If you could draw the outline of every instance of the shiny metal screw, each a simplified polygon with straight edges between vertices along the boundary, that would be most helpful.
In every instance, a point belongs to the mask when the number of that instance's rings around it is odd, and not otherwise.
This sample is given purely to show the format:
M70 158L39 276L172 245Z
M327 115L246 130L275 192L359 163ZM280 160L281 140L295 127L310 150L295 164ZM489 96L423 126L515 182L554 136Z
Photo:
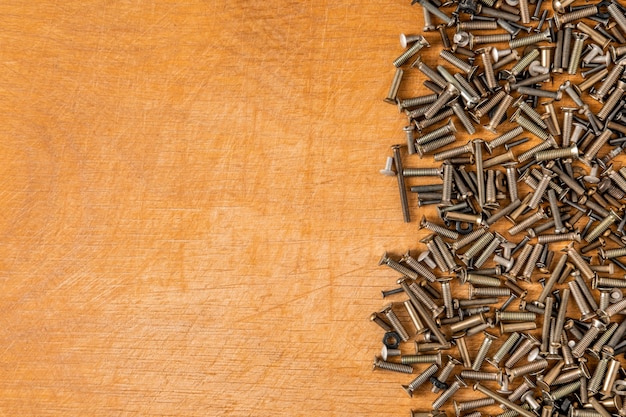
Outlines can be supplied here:
M409 336L406 330L395 313L392 309L392 305L390 304L381 312L386 316L387 320L398 334L403 342L409 341Z
M421 49L426 46L430 46L427 40L423 37L416 40L414 44L410 47L397 58L393 61L393 65L397 68L402 66L404 64Z
M407 385L403 385L402 387L407 393L412 398L415 390L426 382L439 368L437 364L433 364L430 366Z
M377 368L396 372L410 374L413 372L412 366L395 363L385 361L375 356L372 369L376 369Z
M450 385L446 391L442 392L438 398L432 404L432 409L437 410L441 408L461 387L466 387L467 385L462 378L457 375L455 381Z

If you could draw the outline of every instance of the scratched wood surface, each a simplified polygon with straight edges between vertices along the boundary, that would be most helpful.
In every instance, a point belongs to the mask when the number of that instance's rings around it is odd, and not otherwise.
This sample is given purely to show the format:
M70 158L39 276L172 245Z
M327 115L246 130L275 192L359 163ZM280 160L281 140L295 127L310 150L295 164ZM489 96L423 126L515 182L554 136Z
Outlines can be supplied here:
M402 51L397 38L400 32L419 32L423 24L419 10L405 1L198 1L71 1L9 2L1 4L0 153L0 255L2 276L0 298L0 415L160 415L329 415L408 416L410 408L427 409L434 396L411 400L399 387L410 378L370 371L372 358L380 349L380 329L368 322L369 313L381 308L380 290L393 287L396 275L375 265L385 249L397 254L418 245L417 223L402 223L395 179L378 175L391 144L404 141L402 116L383 101L394 71L391 61ZM410 91L423 91L416 80Z

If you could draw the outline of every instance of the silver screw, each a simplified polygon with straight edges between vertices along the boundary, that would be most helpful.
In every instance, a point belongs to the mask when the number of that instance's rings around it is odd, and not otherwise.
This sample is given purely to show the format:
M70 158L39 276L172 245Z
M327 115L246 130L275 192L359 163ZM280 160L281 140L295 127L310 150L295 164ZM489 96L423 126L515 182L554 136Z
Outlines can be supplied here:
M438 369L438 364L433 364L430 366L407 385L403 385L402 387L407 393L412 398L415 390L426 382Z

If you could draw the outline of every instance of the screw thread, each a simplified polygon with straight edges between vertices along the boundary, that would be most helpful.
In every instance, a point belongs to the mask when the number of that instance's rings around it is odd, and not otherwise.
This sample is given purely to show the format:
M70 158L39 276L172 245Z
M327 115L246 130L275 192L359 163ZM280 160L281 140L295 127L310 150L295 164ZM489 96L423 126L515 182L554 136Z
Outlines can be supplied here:
M432 409L437 410L447 402L460 388L460 384L458 381L454 381L448 389L441 394L432 404Z
M515 119L519 126L530 132L539 138L545 140L549 138L549 133L544 129L543 129L532 121L518 114ZM521 94L525 94L525 92L520 92ZM520 88L525 88L524 86Z
M387 310L384 313L389 322L400 337L403 342L409 341L409 336L407 332L397 316L391 309Z
M432 141L424 145L418 145L417 148L421 152L420 156L426 153L432 152L456 141L456 137L453 135L448 135Z
M427 243L427 247L431 253L432 256L437 266L440 270L444 272L448 272L449 270L445 261L439 249L435 243L434 241L431 241Z
M578 308L583 316L591 313L590 307L585 297L577 283L574 281L569 281L568 284L572 295Z
M600 86L595 92L590 94L593 98L601 102L615 84L620 77L624 68L624 65L615 65L609 73L603 82Z
M500 90L490 99L482 105L477 108L474 112L475 116L479 118L485 115L499 103L502 101L507 94L504 90Z
M540 371L546 368L548 363L546 359L541 359L524 365L516 368L511 369L507 369L507 373L510 378L514 378L531 373Z
M596 116L602 121L606 119L621 99L622 95L624 94L624 90L620 88L616 87L605 102L603 106L600 110Z
M567 70L569 75L575 75L579 66L580 61L585 39L589 36L581 34L575 34L575 38L574 42L570 56L570 60L568 64L568 68Z
M617 323L611 323L607 330L597 339L590 350L594 354L599 358L599 354L602 348L608 341L615 332L619 324ZM603 294L608 294L607 292Z
M482 381L497 381L499 376L498 372L487 372L468 370L463 370L460 374L461 377L465 379L475 380Z
M576 391L580 388L581 382L580 380L579 380L559 388L551 392L551 397L554 401L564 397Z
M450 318L454 317L454 313L453 306L452 296L449 282L441 282L442 295L445 309L446 318Z
M561 338L559 339L561 342L561 352L563 355L563 361L567 364L573 364L574 362L574 358L572 355L572 350L567 343L567 336L565 333L565 331L561 331Z
M510 288L502 287L478 287L474 289L474 295L478 297L506 297L510 296L511 292Z
M580 236L578 232L571 232L563 234L554 234L538 235L538 242L541 244L546 244L564 241L579 240Z
M474 285L479 285L493 287L500 287L502 282L498 278L470 273L468 273L466 281Z
M441 173L440 169L436 168L403 168L403 177L422 177L427 176L440 177Z
M454 93L454 90L449 89L445 89L439 96L436 101L432 103L428 110L424 113L424 117L427 119L431 118L441 110L444 106L446 104L454 98L457 94Z
M591 166L591 160L596 157L599 150L606 144L613 133L611 130L607 129L608 130L603 131L601 135L596 138L586 151L585 155L582 159L582 161L587 163Z
M487 128L488 130L495 131L495 128L499 125L502 118L510 106L513 101L513 97L509 95L505 95L505 96L494 112L494 113Z
M453 169L452 165L448 164L443 164L443 178L442 195L441 199L442 203L449 204L451 203L451 199L453 184ZM458 233L457 236L458 239Z
M447 134L454 133L455 130L453 126L449 124L443 126L428 133L417 138L415 142L418 145L424 145Z
M514 167L507 167L505 173L506 177L507 187L509 194L510 201L515 201L519 198L518 194L517 181L517 173ZM522 129L519 127L515 129Z
M460 22L458 26L461 31L487 30L493 30L497 29L497 23L494 19L494 21L472 21Z
M521 385L516 388L507 398L509 400L513 402L515 402L520 399L523 394L530 388L527 382L525 380Z
M511 368L534 347L535 343L534 339L527 338L522 342L516 351L512 353L508 360L505 363L505 368Z
M504 322L517 321L536 321L536 313L532 312L521 312L501 311L498 315L500 321Z
M522 273L522 277L527 280L529 280L534 269L535 269L537 261L542 253L544 245L541 243L537 243L533 248L532 252L530 254L526 264Z
M572 350L572 354L575 358L579 358L583 355L585 350L596 338L599 334L600 330L596 327L592 326L583 336L581 340L576 344Z
M463 311L464 316L470 316L479 314L483 313L487 313L491 310L489 306L479 306L477 307L473 307L465 309Z
M589 265L581 256L576 250L572 249L568 249L567 252L568 256L570 259L585 278L589 279L593 278L594 274Z
M492 357L490 361L497 366L504 357L517 342L521 336L519 332L511 333L507 340L504 342Z
M598 277L596 281L596 286L606 288L610 287L621 288L626 288L626 280L622 279L612 278L602 277Z
M547 217L543 211L539 211L535 213L509 229L508 232L510 235L514 235L530 227L538 221Z
M435 354L424 354L420 355L403 355L400 359L402 364L409 365L414 364L427 363L431 363L435 364L439 359L439 355ZM436 372L437 368L436 366L435 370Z
M526 102L522 101L519 106L520 110L524 112L535 124L544 129L548 128L547 127L547 126L543 119L542 119L540 114L529 105Z
M558 20L561 26L566 23L567 23L587 17L598 13L598 7L594 5L585 7L575 11L561 15Z
M387 266L403 275L405 275L413 279L417 279L418 277L416 273L403 265L402 265L396 261L389 258L388 258L384 260L384 262Z
M540 88L536 88L523 86L516 90L521 94L538 97L549 98L555 100L559 99L559 92L546 90Z
M408 385L408 387L412 392L424 383L429 380L430 377L438 370L438 366L436 364L432 364L423 372L419 375L412 381Z
M467 91L471 97L478 99L480 98L480 95L472 85L459 73L455 73L453 76L456 81L460 84L461 88Z
M518 163L523 163L529 160L534 157L537 153L550 149L552 146L551 142L545 141L536 146L524 152L517 157Z
M487 230L483 228L478 228L469 233L460 239L452 243L452 249L455 251L464 247L468 245L486 233L487 233Z
M418 123L418 129L422 130L439 122L452 116L454 113L451 108L446 108L448 109L443 110L433 117L429 119L425 119Z
M472 122L461 106L457 103L451 106L452 110L459 120L463 126L466 131L471 135L475 133L475 128Z
M607 370L609 359L607 358L602 358L598 363L592 377L588 383L588 391L593 394L597 393L604 379Z
M609 318L620 311L626 308L626 299L622 299L622 300L606 308L605 313Z
M613 172L609 174L608 174L611 179L622 191L626 192L626 179L614 172Z
M447 245L440 236L436 235L433 238L441 253L446 264L450 270L456 270L457 265L452 254L449 249Z
M487 261L490 256L492 256L496 249L500 245L501 241L497 238L494 238L484 250L482 254L474 261L474 267L479 268ZM487 193L488 198L490 193ZM486 199L489 201L489 198ZM489 191L489 186L488 189Z
M397 68L404 64L421 49L423 48L425 44L419 41L418 41L410 47L405 51L398 57L393 61L393 65Z
M626 18L623 13L618 7L617 5L612 3L607 8L608 11L611 16L616 22L617 24L620 28L622 32L626 33Z
M427 95L410 98L400 101L400 107L403 109L407 108L418 107L424 105L430 104L436 100L438 95L434 93Z
M521 271L525 263L530 256L533 249L533 245L526 245L522 250L516 260L513 266L509 272L509 276L515 278Z
M576 369L569 371L563 372L549 385L562 385L573 381L576 380L582 376L582 373L579 367Z
M472 258L488 244L494 237L494 236L491 232L487 232L483 235L462 255L462 259L468 260Z
M509 43L509 48L514 49L531 45L544 41L548 40L550 39L550 35L548 31L543 32L521 38L511 39Z
M542 161L548 161L557 159L562 158L574 157L578 157L578 149L576 145L566 148L560 148L547 150L539 152L535 155L535 159L537 162Z
M508 410L493 417L515 417L519 416L519 412L515 410ZM527 404L525 403L520 406L525 410L530 410L530 406Z
M531 198L528 203L528 207L532 209L536 209L542 199L545 198L545 192L548 186L551 181L550 175L542 175L541 179L537 183Z
M597 238L605 231L615 222L619 219L613 214L615 213L611 211L607 217L603 219L600 223L585 236L585 240L590 243L594 241Z
M418 70L423 73L426 77L438 85L444 89L447 84L446 80L442 76L429 66L420 60L417 65Z
M624 198L626 195L620 188L616 187L611 183L607 189L606 191L607 193L615 198L620 199Z
M374 363L374 367L386 370L402 373L411 374L413 371L412 366L395 363L384 361L378 358L377 357Z
M507 42L511 41L511 34L507 33L500 34L478 35L473 36L473 45L480 44L487 44Z
M526 24L530 23L530 17L529 4L528 0L520 0L519 5L520 15L522 24Z
M487 147L492 150L495 148L504 144L523 133L523 129L522 126L517 126L517 127L495 138L491 141L485 144Z
M616 249L610 249L605 251L604 254L604 258L609 259L620 257L626 255L626 248L618 248Z
M456 363L452 361L448 361L441 371L437 377L437 379L441 382L445 383L452 373L456 365ZM434 385L431 391L434 393L438 393L441 389Z
M463 402L457 404L459 411L465 411L474 409L488 406L494 404L495 400L492 398L484 398L480 399Z
M476 355L476 357L471 368L475 371L479 371L482 365L493 342L493 340L489 337L485 337ZM485 404L488 405L490 404Z
M582 409L573 409L572 412L572 417L601 417L602 415L598 412L594 410Z
M471 65L465 61L459 58L450 52L446 50L442 50L439 55L442 58L457 68L466 73L470 73L472 69Z
M511 74L515 76L519 75L528 65L538 57L540 53L538 49L533 49L532 51L525 55L515 64L511 70ZM513 49L513 47L510 48Z
M455 240L458 239L459 233L455 231L448 229L445 227L427 221L423 225L423 227L440 235L447 238Z
M430 310L434 310L438 307L434 301L430 297L417 283L414 282L409 285L409 288L412 292L418 299L421 302Z
M403 257L403 261L420 275L426 278L430 282L436 282L436 277L432 271L428 269L417 260L409 256L404 258Z
M457 147L444 151L434 154L433 157L435 161L442 161L453 158L460 155L467 153L471 153L473 148L472 143L465 145Z

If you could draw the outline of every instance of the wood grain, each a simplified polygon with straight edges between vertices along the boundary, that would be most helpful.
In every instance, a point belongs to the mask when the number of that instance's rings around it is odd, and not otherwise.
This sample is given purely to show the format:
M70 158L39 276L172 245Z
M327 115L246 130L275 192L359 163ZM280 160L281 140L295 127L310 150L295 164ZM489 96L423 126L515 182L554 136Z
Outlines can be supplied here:
M394 180L378 175L392 143L403 142L403 117L383 101L394 71L391 62L402 51L397 38L399 32L420 32L421 13L407 1L376 2L358 1L121 1L70 1L12 2L1 5L0 154L1 245L0 348L0 415L70 416L309 415L407 415L410 408L427 408L434 397L410 400L400 388L397 374L371 374L371 359L380 347L380 331L366 320L369 314L382 306L379 290L392 286L396 275L375 266L381 252L417 247L417 223L403 224ZM423 91L415 81L411 91Z

